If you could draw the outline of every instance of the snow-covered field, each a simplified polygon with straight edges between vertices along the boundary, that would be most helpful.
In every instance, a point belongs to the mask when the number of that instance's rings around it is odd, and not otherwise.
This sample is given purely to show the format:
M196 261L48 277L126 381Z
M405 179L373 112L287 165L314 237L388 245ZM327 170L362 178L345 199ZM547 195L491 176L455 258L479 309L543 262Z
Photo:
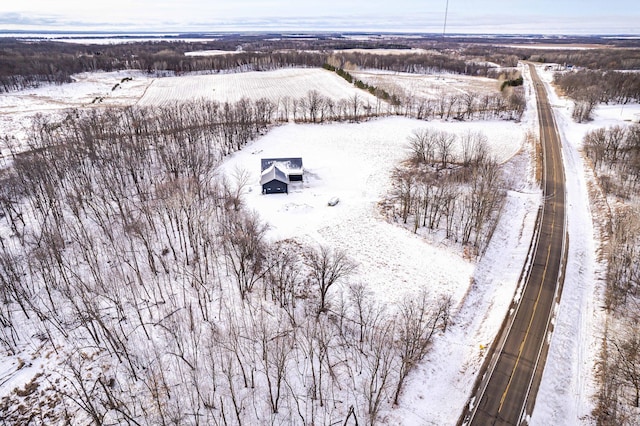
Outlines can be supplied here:
M577 50L600 49L604 47L602 45L594 44L564 44L560 45L552 44L537 43L527 44L522 43L520 44L511 44L503 45L501 46L516 49L525 49L548 50Z
M140 71L82 73L73 76L74 83L59 85L46 85L39 88L0 94L0 128L6 134L24 137L24 131L36 113L62 113L71 108L142 105L154 106L199 99L206 99L221 102L236 102L243 98L254 100L265 98L276 104L286 98L293 100L305 97L309 91L315 90L336 102L350 99L357 95L361 103L374 105L379 101L367 92L356 88L334 73L321 69L302 69L295 68L263 72L253 72L230 74L196 75L158 78Z
M255 72L162 78L154 81L149 86L144 95L139 101L139 105L160 105L181 100L201 98L223 102L236 102L243 98L256 99L265 98L275 103L284 98L298 99L307 95L309 91L316 90L324 96L336 101L350 98L357 94L364 103L376 104L377 99L373 96L356 88L334 73L321 69L308 69L293 68L264 72Z
M195 57L204 56L216 56L232 54L242 53L242 51L235 51L215 50L201 50L197 51L185 52L185 56L191 56Z
M379 49L361 49L355 48L353 49L347 49L335 50L334 53L357 53L361 54L382 55L398 55L421 54L428 54L432 53L439 54L440 52L433 50L428 50L419 48L405 49L387 49L383 48Z
M25 132L35 114L59 114L73 108L78 108L134 105L142 96L149 85L154 80L147 75L138 71L120 71L112 72L81 73L73 76L74 82L61 85L47 85L37 88L0 94L0 130L7 135L14 135L19 138L24 138ZM0 156L4 147L0 146Z
M449 249L444 242L431 243L408 232L396 224L387 223L378 212L377 204L391 187L391 170L408 156L407 139L415 129L426 127L462 134L468 131L483 131L492 145L492 153L501 161L506 161L519 151L525 138L525 125L506 122L470 123L425 122L403 118L392 117L358 124L306 125L289 124L275 129L258 141L232 156L223 166L230 176L238 169L249 171L251 185L246 194L246 202L270 224L272 237L277 239L296 238L314 244L321 243L346 250L361 266L358 279L367 284L383 299L389 301L396 300L408 290L425 285L435 293L449 293L457 302L463 299L474 273L475 263L463 259L459 249ZM293 184L289 194L261 195L260 178L260 158L303 157L306 180L300 184ZM336 207L328 207L327 203L333 196L341 199Z
M249 172L250 182L244 201L270 224L269 236L274 239L295 238L311 244L321 243L345 249L360 266L354 278L369 286L378 298L391 303L412 290L424 285L434 294L450 294L454 301L452 325L444 337L436 340L427 360L410 376L399 408L383 414L386 424L424 425L429 424L455 424L470 393L486 349L495 336L516 291L520 272L527 254L541 194L533 176L530 145L524 141L527 132L538 133L536 112L526 68L522 68L529 105L521 122L429 122L393 117L356 124L286 125L277 128L227 159L220 171L231 176L240 168ZM503 214L484 257L478 262L464 258L461 248L412 234L397 224L386 222L376 205L390 186L390 170L407 155L407 138L414 130L426 126L461 135L470 130L485 133L492 153L504 164L509 176L509 190ZM557 97L548 86L562 137L567 181L570 249L563 298L559 307L547 365L531 424L580 424L591 409L590 398L595 388L593 367L603 320L599 307L601 287L595 253L599 243L592 225L587 189L587 179L579 150L583 136L589 129L632 121L640 111L638 106L599 106L594 122L576 125L570 118L570 102ZM314 69L289 69L280 71L154 79L140 72L81 74L75 83L0 95L0 132L19 135L26 120L37 112L53 113L74 107L100 106L155 105L181 100L204 98L233 102L244 97L277 100L286 96L297 99L314 89L331 98L369 97L329 71ZM260 157L304 157L305 182L291 186L289 195L262 195L259 184ZM441 76L383 75L419 95L497 89L495 80ZM9 382L12 388L30 380L28 368ZM0 363L0 378L15 367ZM332 196L341 200L334 208L326 205ZM548 83L551 73L538 69ZM0 396L11 390L0 384ZM371 79L380 73L368 73Z
M482 77L473 77L462 75L445 74L431 75L421 75L417 74L385 72L372 70L373 71L349 71L354 77L366 83L386 90L392 93L403 93L409 96L421 98L435 99L446 94L465 94L469 93L486 94L494 94L499 93L499 84L498 80Z
M160 41L200 43L218 40L218 37L179 37L180 33L151 33L147 34L137 33L126 34L90 33L86 33L79 37L79 33L31 33L18 32L14 33L3 33L1 37L8 37L20 39L27 41L37 41L46 40L72 44L104 45L127 44L145 42L156 42Z

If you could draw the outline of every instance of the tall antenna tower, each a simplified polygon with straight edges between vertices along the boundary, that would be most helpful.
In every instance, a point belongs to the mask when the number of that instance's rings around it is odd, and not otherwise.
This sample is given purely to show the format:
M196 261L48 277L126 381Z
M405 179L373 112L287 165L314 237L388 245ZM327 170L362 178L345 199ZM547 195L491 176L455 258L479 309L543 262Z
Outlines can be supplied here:
M443 39L444 39L446 31L447 20L448 10L448 6L449 0L447 0L446 3L445 13L444 22L443 32L442 35Z

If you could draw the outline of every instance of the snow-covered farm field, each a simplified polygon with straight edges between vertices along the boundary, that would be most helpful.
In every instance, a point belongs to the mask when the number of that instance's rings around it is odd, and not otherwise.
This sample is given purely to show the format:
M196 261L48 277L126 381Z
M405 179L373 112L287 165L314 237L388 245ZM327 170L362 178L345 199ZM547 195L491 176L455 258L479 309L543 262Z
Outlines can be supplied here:
M3 93L0 97L0 127L5 134L23 138L25 130L35 114L42 113L54 114L62 113L71 108L142 105L149 106L199 99L207 99L222 102L235 102L243 98L254 100L265 98L277 103L287 98L290 100L304 98L312 89L335 102L351 99L355 96L364 104L375 105L379 101L367 92L356 88L334 73L321 69L295 69L229 74L197 75L158 78L140 71L128 71L85 73L75 75L73 83L62 85L50 85L18 92ZM418 96L433 97L451 93L479 92L484 93L497 93L497 84L495 80L451 75L419 75L365 72L354 72L355 76L369 83L388 89L400 89L405 93L412 93Z
M350 98L357 94L364 103L376 104L377 99L371 95L356 88L334 73L321 69L307 69L293 68L264 72L254 72L165 78L155 80L148 88L146 92L139 102L140 105L160 105L181 100L202 98L224 102L236 102L243 98L254 99L266 98L277 104L282 98L298 99L306 96L308 92L314 90L335 101Z
M356 88L334 73L321 69L303 69L296 68L262 72L252 72L228 74L196 75L160 78L138 71L84 73L75 75L73 83L62 85L50 85L18 92L3 93L0 97L0 127L7 134L21 135L33 116L38 113L59 113L72 108L139 105L146 106L155 106L200 99L214 100L220 102L236 102L243 98L254 100L265 98L276 104L287 98L291 101L305 97L309 92L314 90L335 102L351 99L357 95L360 103L374 105L379 101L367 92Z
M335 50L334 53L355 53L375 55L401 55L424 54L439 54L439 52L434 50L430 50L418 48L406 49L387 49L383 48L375 49L361 49L356 48L352 49L347 49Z
M372 70L365 71L349 71L354 77L366 83L393 93L420 98L435 99L444 95L473 93L481 95L499 93L499 84L498 80L482 77L474 77L462 75L444 74L422 75L407 73L397 73Z

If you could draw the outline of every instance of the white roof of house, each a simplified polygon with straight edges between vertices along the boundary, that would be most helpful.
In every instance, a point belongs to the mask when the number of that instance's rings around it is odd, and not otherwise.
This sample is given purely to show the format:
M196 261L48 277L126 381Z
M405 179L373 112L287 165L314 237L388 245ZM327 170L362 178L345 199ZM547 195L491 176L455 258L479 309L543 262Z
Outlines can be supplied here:
M260 184L263 185L274 180L277 180L284 183L289 184L290 182L287 173L283 172L278 166L278 164L274 163L263 171L261 177Z

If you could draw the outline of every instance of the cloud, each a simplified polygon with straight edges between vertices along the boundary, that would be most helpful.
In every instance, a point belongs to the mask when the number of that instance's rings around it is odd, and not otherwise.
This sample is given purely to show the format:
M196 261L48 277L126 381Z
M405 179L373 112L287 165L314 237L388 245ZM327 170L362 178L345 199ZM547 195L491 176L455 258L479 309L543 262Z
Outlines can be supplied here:
M19 13L0 13L0 25L22 25L26 26L55 25L59 22L59 18L55 17L48 16L29 16Z
M291 16L287 14L274 17L257 14L238 17L222 13L205 13L206 9L196 16L191 12L184 14L177 13L171 14L161 7L146 13L136 13L131 9L119 9L115 1L112 14L93 12L80 14L73 14L0 12L0 24L5 30L48 31L116 31L143 32L149 31L170 32L207 31L334 31L442 33L444 21L444 13L437 12L405 14L403 10L383 14L372 11L361 13L332 13ZM462 14L455 13L448 16L447 33L532 34L638 34L637 15L621 16L617 15L592 17L553 17L531 14L524 15L488 13L474 15L473 20Z

